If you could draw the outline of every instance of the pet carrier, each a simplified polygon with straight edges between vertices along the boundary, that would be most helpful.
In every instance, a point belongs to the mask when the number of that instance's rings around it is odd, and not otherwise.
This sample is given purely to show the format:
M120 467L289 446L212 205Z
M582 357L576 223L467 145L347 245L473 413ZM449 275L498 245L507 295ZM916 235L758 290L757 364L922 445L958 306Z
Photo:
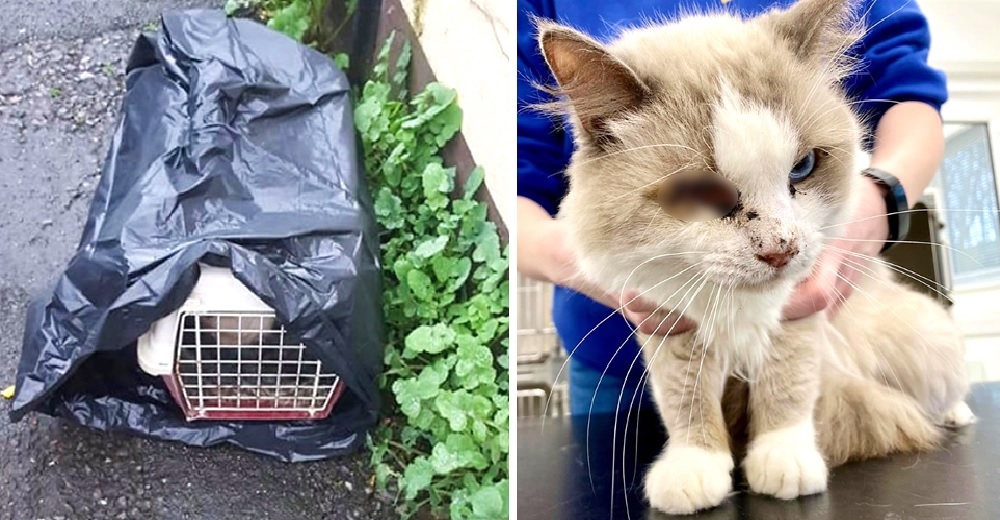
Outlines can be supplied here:
M139 364L145 372L163 378L168 389L188 420L210 419L227 420L283 420L324 418L328 415L342 390L339 376L325 370L320 361L309 353L305 346L276 320L274 311L233 277L228 269L201 265L201 275L192 292L181 308L153 324L150 331L138 339L137 350Z

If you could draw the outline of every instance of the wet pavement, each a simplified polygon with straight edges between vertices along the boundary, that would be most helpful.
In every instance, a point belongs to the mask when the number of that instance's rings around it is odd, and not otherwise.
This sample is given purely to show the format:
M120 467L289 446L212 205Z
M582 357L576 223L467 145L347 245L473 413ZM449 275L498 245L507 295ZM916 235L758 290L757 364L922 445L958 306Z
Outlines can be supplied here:
M208 0L4 0L0 6L0 388L13 382L28 301L55 279L75 250L107 147L123 89L124 62L139 32L155 20L163 9L221 5ZM287 464L228 447L201 449L117 434L98 433L51 417L32 415L16 425L8 423L9 402L0 400L0 520L87 520L110 519L174 520L394 518L384 498L370 492L366 453L317 463Z

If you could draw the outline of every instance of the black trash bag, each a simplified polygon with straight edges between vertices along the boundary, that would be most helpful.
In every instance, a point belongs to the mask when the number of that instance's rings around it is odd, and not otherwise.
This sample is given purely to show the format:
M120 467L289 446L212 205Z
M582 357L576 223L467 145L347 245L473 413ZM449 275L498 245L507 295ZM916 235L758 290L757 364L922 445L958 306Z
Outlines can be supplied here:
M364 174L359 165L347 79L329 58L255 22L229 19L218 11L201 10L164 14L160 33L140 36L129 59L122 112L77 252L50 292L29 308L11 421L33 411L67 418L100 430L118 430L200 446L226 442L287 461L316 460L356 449L376 422L379 403L375 378L382 366L384 342L377 236ZM237 279L276 311L277 317L326 367L341 376L346 390L327 419L316 421L226 423L209 421L187 422L160 379L141 372L136 360L136 340L155 322L179 308L199 278L199 263L230 268Z

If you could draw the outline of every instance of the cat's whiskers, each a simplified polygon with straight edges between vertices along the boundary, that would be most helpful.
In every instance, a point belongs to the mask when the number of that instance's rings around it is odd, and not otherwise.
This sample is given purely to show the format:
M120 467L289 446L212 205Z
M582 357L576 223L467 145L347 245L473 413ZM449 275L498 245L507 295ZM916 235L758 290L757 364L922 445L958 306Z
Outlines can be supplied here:
M643 372L640 376L639 381L648 381L649 372L649 368L653 363L657 355L676 325L676 321L670 328L667 333L661 336L660 342L649 360L644 367ZM707 274L702 273L698 287L694 294L692 294L680 315L684 314L707 283ZM626 427L630 420L632 408L635 406L635 397L640 393L634 390L632 401L630 403L629 410L626 416ZM640 354L647 343L656 337L651 334L640 348ZM636 357L629 369L630 373L639 357ZM626 509L628 512L628 495L626 490L625 496L626 502ZM612 457L614 461L615 446L613 446ZM623 482L624 480L624 452L623 454ZM614 427L617 432L617 415ZM617 437L616 432L613 436L613 443ZM620 408L621 394L619 398L618 408ZM687 298L687 293L681 299ZM671 313L675 310L677 306L675 306Z
M874 24L868 25L865 20L878 0L873 0L872 3L862 17L856 20L854 28L855 30L863 24L865 29L861 34L860 38L862 39L871 33L871 31L888 19L901 11L911 3L911 0L908 0L895 10L884 17Z
M835 155L829 154L829 158L836 160L840 165L846 167L846 163L841 159ZM843 150L841 148L828 146L826 147L821 146L816 148L825 152L829 153L829 149Z
M614 201L633 196L637 192L647 189L663 181L663 180L690 168L698 162L697 158L689 161L680 167L671 172L665 174L654 180L628 191L617 197L609 199L610 201Z
M587 447L588 469L588 475L590 472L589 449L590 426L593 409L600 386L607 372L618 353L630 342L637 332L637 327L632 327L630 322L631 332L624 340L620 346L616 349L600 377L594 391L588 412L586 443ZM681 298L681 302L684 300L700 279L704 279L707 275L700 271L683 283L676 291L662 301L652 313L640 322L639 327L654 316L678 293L683 290L690 283L694 282ZM699 264L695 264L666 279L659 282L649 289L639 294L641 295L697 266ZM664 316L658 325L662 326L675 310L679 303ZM641 354L641 347L638 354L632 361L633 365ZM592 332L609 318L606 318L589 332ZM593 482L591 476L591 482L592 490L594 487ZM564 362L563 367L569 360L568 358ZM627 381L628 374L626 374L625 381ZM618 405L620 407L620 395ZM617 409L616 411L616 423L617 421ZM559 379L557 373L556 381ZM586 336L580 343L581 345ZM624 305L618 309L624 308ZM611 315L617 314L617 311Z
M699 254L705 254L704 252L698 251L691 251L687 252L669 253L655 255L633 268L623 283L619 300L619 311L627 305L624 301L624 292L628 287L629 281L639 268L653 261L664 258L684 255ZM651 290L685 272L696 266L703 262L699 262L685 268L677 274L658 283ZM628 304L634 302L638 297L629 300ZM640 293L645 294L649 290Z
M570 360L575 353L589 336L607 321L615 316L625 308L625 306L637 300L647 293L654 290L661 285L679 276L700 264L698 263L681 270L672 277L667 278L647 289L638 293L637 295L626 303L620 300L620 305L599 322L582 337L576 346L572 348L557 372L552 384L555 386ZM667 253L654 256L637 265L626 278L622 291L626 288L630 279L640 267L659 259L671 256L675 256L696 253L700 252L683 252L679 253ZM551 394L547 397L545 407L543 408L542 427L544 433L545 419L548 413L548 408L552 397ZM634 327L631 333L635 333Z
M662 326L677 309L682 301L689 300L679 315L682 316L703 288L707 280L707 274L700 272L680 287L682 288L692 281L696 281L681 297L680 301L663 317L658 326ZM586 448L588 472L588 476L591 482L592 490L596 491L594 488L591 469L589 444L590 436L590 430L593 407L597 393L596 388L588 414L586 430L586 440L585 444ZM612 463L615 459L617 444L618 416L624 391L618 393L619 394L615 409L615 419L613 425L612 440L613 444L611 457ZM623 378L626 383L630 374L636 363L641 356L643 348L654 336L650 335L640 347L639 351L632 361L628 370ZM678 321L675 321L664 335L657 349L651 358L649 364L651 364L656 352L676 326ZM643 320L643 323L658 312L680 289L664 300L650 316ZM613 360L613 355L597 384L598 389ZM611 492L612 510L613 512L614 490L614 472L612 471ZM634 329L622 346L624 346L631 338L636 333ZM626 427L631 415L631 408L626 417ZM694 289L697 284L697 290L689 297L690 291ZM627 492L626 495L626 509L628 509L627 505ZM696 280L700 280L700 286ZM624 470L622 476L624 482ZM644 370L648 370L648 366ZM633 396L637 393L633 392Z
M945 360L947 364L954 368L953 364L947 362L947 358L937 349L907 321L900 317L887 306L883 304L871 296L856 284L837 272L837 277L852 287L853 290L864 296L871 302L876 303L893 313L893 315L912 330L924 344L937 353ZM865 336L865 340L871 348L874 353L882 358L896 382L898 389L902 392L906 393L902 386L901 382L888 359L877 345L872 344ZM859 269L854 270L861 272ZM860 331L864 335L864 331Z
M869 266L850 259L845 258L846 267L850 268L862 275L874 281L887 288L892 288L888 282L875 276L875 271ZM937 346L925 340L925 344L933 350L935 350L941 357L947 361L947 357L942 354ZM916 330L909 321L904 321L915 333ZM888 306L876 301L879 304L888 309ZM894 316L900 317L894 311Z
M889 240L867 239L858 239L839 237L827 237L826 240L830 240L852 242L865 242L870 243L874 242L887 243L902 243L911 244L934 245L942 247L963 255L970 259L979 267L985 267L976 258L962 250L949 246L945 244L925 241L903 240Z
M906 276L914 281L923 285L951 303L955 303L953 299L943 292L946 288L940 283L925 277L914 271L901 267L881 258L840 248L831 245L827 245L830 249L855 257L870 261L873 261L892 269L901 275ZM935 284L936 288L930 285Z
M916 213L921 212L965 213L989 213L1000 214L1000 210L986 209L988 208L978 209L954 209L932 208L915 208L891 213L892 214ZM876 219L880 219L891 214L889 213L884 213L829 225L818 228L819 231L851 224L864 221Z
M822 118L829 113L843 108L866 103L881 102L879 103L899 104L900 102L895 100L875 98L872 98L861 101L843 103L837 103L833 106L821 112L815 112L803 123L803 127L807 128L811 128L815 125L819 124L823 124Z
M700 157L704 157L702 153L695 149L685 145L665 143L659 143L657 144L643 145L621 149L574 163L576 166L580 166L605 159L622 154L641 150L657 148L678 148L688 150L696 154Z
M714 329L717 317L718 306L722 293L722 285L718 285L717 294L711 315L706 321L707 325L706 334L708 335L702 339L702 357L696 377L694 387L692 390L692 399L689 411L688 438L690 437L690 433L693 416L694 406L694 401L700 379L704 366L708 351L715 338ZM699 408L703 425L704 423L704 400L699 400ZM704 428L702 429L703 443L707 444L707 439ZM693 335L692 342L696 341L697 335ZM711 294L708 302L712 302Z

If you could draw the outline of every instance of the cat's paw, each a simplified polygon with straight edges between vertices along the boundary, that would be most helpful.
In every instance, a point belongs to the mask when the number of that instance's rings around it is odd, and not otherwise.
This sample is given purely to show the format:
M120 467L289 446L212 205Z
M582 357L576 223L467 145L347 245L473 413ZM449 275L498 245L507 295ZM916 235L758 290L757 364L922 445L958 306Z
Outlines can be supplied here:
M951 428L960 428L976 422L976 417L972 412L968 405L963 401L959 401L944 415L944 426Z
M744 469L750 488L755 492L774 496L783 499L790 499L800 496L818 493L826 489L828 472L826 464L816 445L814 429L811 422L805 424L777 430L760 435L753 442L744 461Z
M731 453L722 451L712 451L693 446L669 445L666 450L656 461L648 472L645 481L645 493L648 501L653 508L669 514L689 514L719 505L732 490L732 478L730 473L734 466Z

